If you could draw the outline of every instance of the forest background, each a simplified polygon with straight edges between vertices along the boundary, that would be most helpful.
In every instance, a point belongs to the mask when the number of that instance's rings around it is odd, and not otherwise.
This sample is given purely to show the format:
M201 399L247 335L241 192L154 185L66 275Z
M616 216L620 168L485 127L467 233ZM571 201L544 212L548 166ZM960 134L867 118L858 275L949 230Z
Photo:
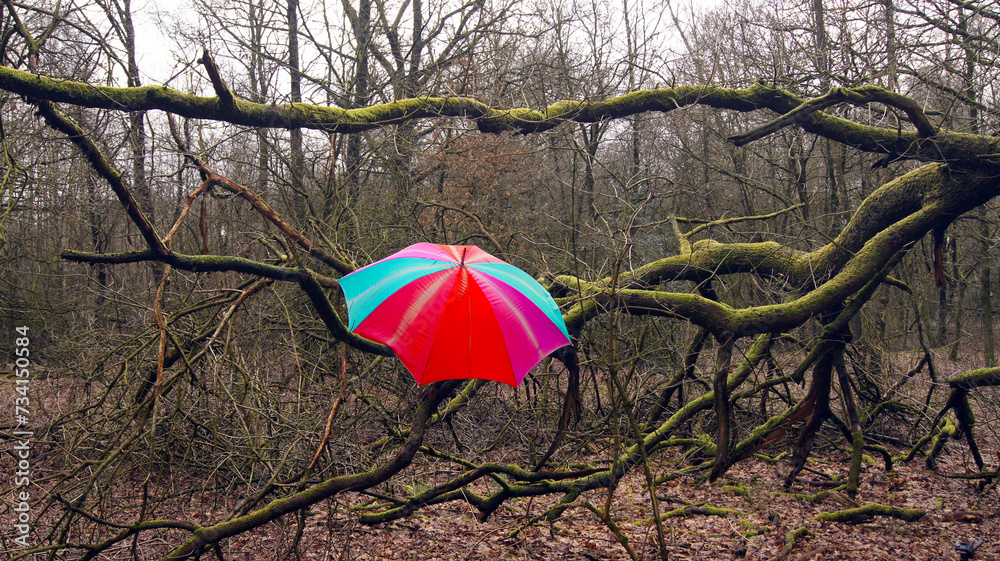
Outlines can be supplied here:
M30 482L13 476L5 493L3 548L15 557L78 558L365 558L372 544L351 549L359 525L390 529L441 512L445 518L513 519L498 547L514 557L550 556L544 546L533 555L516 540L543 526L552 537L572 515L588 521L588 532L570 535L587 552L599 535L613 556L683 558L676 519L714 516L735 529L721 549L782 559L801 549L824 516L839 524L886 518L909 525L995 517L998 419L993 286L1000 187L1000 10L988 0L739 1L712 8L669 2L195 0L167 8L121 0L2 2L0 83L0 342L10 404L0 426L11 474L18 468L20 431L30 431ZM495 384L446 382L419 389L387 348L348 333L338 277L416 241L478 245L537 277L559 302L576 346L543 362L517 390ZM785 528L758 503L754 514L691 498L716 485L745 496L749 464L780 472L766 491L822 512ZM874 484L925 471L942 481L964 481L962 505L941 499L946 521L913 504L870 501ZM14 526L22 502L30 508L30 541ZM140 56L150 36L162 41L155 56ZM788 494L817 483L830 489Z

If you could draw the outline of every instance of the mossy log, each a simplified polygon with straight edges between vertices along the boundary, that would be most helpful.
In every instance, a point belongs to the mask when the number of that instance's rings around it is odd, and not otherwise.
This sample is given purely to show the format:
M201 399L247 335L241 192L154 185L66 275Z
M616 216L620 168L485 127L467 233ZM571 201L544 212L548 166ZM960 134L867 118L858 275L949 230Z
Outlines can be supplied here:
M988 481L996 478L1000 475L1000 471L996 470L983 470L976 473L962 473L945 475L945 477L953 479L976 480L986 480Z
M1000 367L993 367L991 368L986 368L970 370L954 376L948 380L949 386L954 389L961 389L970 390L975 388L991 386L1000 386Z
M777 560L781 560L786 559L799 539L812 535L806 526L802 526L786 533L784 545L782 549L774 559Z
M795 493L775 492L774 494L779 495L790 496L800 501L808 502L818 504L830 497L834 490L824 490L812 495L804 493Z
M726 517L730 515L741 516L743 513L737 510L710 506L695 506L685 506L674 509L660 515L660 519L664 521L671 518L676 518L699 515ZM652 522L652 519L642 521L643 524L648 524Z
M922 509L899 508L876 503L872 503L858 507L834 512L822 513L814 518L815 520L837 522L843 522L855 524L866 522L877 516L890 517L909 522L918 520L926 516L926 511Z

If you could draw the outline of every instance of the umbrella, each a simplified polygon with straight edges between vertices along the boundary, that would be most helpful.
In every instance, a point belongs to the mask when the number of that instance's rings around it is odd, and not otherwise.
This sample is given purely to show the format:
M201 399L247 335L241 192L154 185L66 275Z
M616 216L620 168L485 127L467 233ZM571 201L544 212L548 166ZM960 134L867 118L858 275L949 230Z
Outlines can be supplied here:
M472 245L461 246L418 243L343 277L339 282L347 300L350 330L363 337L389 345L420 385L442 380L476 378L499 381L516 387L530 369L551 352L571 343L559 308L544 288L523 271Z

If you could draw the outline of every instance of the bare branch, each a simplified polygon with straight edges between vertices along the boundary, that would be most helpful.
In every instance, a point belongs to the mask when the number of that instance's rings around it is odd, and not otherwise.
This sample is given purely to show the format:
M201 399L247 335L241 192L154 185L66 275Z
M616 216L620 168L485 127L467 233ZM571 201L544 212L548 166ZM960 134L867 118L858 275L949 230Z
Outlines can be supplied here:
M912 99L876 86L864 86L856 89L835 88L825 95L803 103L791 111L768 123L749 132L731 136L727 138L737 146L741 146L762 138L786 127L810 121L813 113L843 103L859 106L875 102L903 110L916 128L920 138L929 138L937 133L919 105Z
M215 61L207 49L205 49L201 58L197 62L204 65L221 104L225 106L233 106L235 102L235 96L223 79Z
M139 207L130 189L125 183L121 175L105 157L93 141L72 121L57 110L52 102L45 100L30 100L38 107L38 111L50 127L66 135L80 150L100 176L109 184L131 220L139 230L147 244L155 253L162 256L167 254L168 250L151 223Z

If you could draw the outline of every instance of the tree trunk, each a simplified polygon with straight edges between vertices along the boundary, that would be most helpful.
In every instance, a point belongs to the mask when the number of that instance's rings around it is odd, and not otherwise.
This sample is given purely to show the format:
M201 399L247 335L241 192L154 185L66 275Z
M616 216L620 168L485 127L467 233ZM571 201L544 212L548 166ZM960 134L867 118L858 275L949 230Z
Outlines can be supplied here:
M887 55L886 84L887 89L891 91L898 91L898 63L894 0L881 0L885 8L884 19L886 30L886 51Z
M949 354L949 360L954 361L958 360L961 343L963 336L962 331L963 327L964 305L964 301L967 285L967 281L961 273L958 260L957 247L957 242L953 239L951 244L952 260L952 272L956 286L952 289L954 314L954 336Z
M979 208L980 220L980 258L981 267L980 280L980 299L983 340L984 366L993 367L997 366L995 350L994 320L991 287L992 283L991 274L991 263L992 257L990 239L990 227L986 220L987 216L984 208Z
M304 188L303 176L304 170L303 138L301 129L294 127L290 129L289 160L290 181L293 199L292 208L300 228L305 227L308 211L308 198ZM290 83L290 100L293 104L302 102L301 85L301 73L299 57L298 32L298 18L299 0L288 0L287 7L288 39L288 64Z
M354 107L363 107L367 105L370 99L369 93L370 85L369 51L372 39L371 22L371 14L372 4L371 0L360 0L357 13L357 19L353 30L355 39L355 74L353 83L352 102ZM344 153L344 163L346 174L345 181L347 188L347 199L346 203L349 207L357 204L360 194L360 170L362 162L361 154L362 140L360 135L349 135L346 141L346 147Z
M140 209L147 217L151 224L155 224L154 210L150 188L147 178L146 169L146 135L144 119L145 111L135 111L129 113L130 126L129 131L129 141L132 154L132 189ZM131 10L131 0L122 0L123 4L119 8L127 59L127 82L130 87L141 87L141 79L137 63L135 40L135 33Z

